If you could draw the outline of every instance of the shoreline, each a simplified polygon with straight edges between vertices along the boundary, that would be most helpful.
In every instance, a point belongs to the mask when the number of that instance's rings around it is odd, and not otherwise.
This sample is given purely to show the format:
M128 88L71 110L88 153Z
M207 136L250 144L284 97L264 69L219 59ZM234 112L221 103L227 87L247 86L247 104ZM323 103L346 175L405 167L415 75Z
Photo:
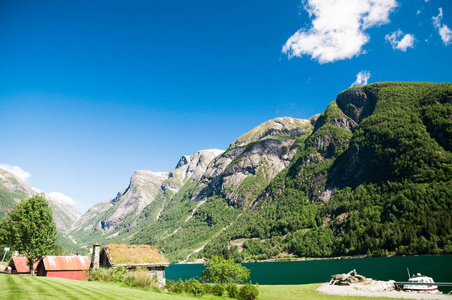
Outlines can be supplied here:
M446 300L452 300L452 295L439 293L413 292L397 291L388 287L392 284L390 281L374 281L372 282L358 283L347 286L330 285L329 283L323 283L315 290L322 294L333 295L346 297L351 296L378 297L406 299L423 299Z
M376 258L380 258L385 257L383 258L400 257L420 257L443 256L448 256L452 254L428 254L422 255L418 254L414 255L397 255L393 255L385 256L372 256L364 255L348 256L328 257L308 258L310 257L304 258L299 258L277 259L279 258L254 261L244 261L240 264L251 263L274 262L286 262L307 261L331 260L339 260L344 259L342 260L355 259ZM194 264L203 264L205 258L202 258L197 261L189 262L181 262L173 263L173 265Z

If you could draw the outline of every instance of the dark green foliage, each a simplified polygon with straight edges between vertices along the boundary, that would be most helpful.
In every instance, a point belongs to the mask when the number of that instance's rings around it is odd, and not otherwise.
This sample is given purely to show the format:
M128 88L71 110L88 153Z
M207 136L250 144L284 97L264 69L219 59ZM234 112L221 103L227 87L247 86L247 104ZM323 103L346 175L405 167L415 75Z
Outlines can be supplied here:
M237 283L241 283L248 279L250 274L249 270L247 268L235 263L231 260L227 260L222 257L217 256L213 256L205 261L204 265L205 269L201 274L201 280L205 282L222 283L220 284L232 282Z
M356 190L348 189L341 190L333 197L325 208L333 221L331 226L344 238L336 240L336 244L339 254L350 254L365 253L378 256L393 252L400 254L449 254L452 243L452 218L450 214L452 207L452 181L443 183L413 184L389 183L382 187L373 185L359 186ZM345 214L349 215L340 222L339 216Z
M161 251L170 262L175 262L185 260L190 253L195 249L199 248L205 241L219 232L226 226L230 224L239 213L239 210L229 205L224 199L217 197L210 198L207 202L197 207L200 203L189 200L190 194L195 186L193 182L189 181L174 197L166 206L157 222L151 216L149 222L145 220L141 222L140 228L132 241L134 243L146 243L154 245ZM148 207L143 211L146 215ZM196 254L191 256L196 259Z
M179 278L179 280L177 281L167 280L166 285L166 289L168 292L177 293L179 294L184 292L185 288L184 282Z
M228 283L226 286L226 290L229 298L238 298L239 293L238 289L237 284L233 283Z
M109 269L110 275L110 281L117 282L121 282L124 280L124 276L128 273L128 269L124 267L117 267L115 268Z
M258 287L252 284L252 283L248 283L239 288L239 299L248 300L256 300L259 294Z
M214 284L210 283L204 282L202 284L203 291L204 289L204 294L213 294L213 290Z
M292 253L293 253L299 257L328 257L334 254L333 248L335 239L333 233L330 228L320 227L309 230L292 233L291 233L286 237L287 249Z
M211 293L216 296L217 296L221 297L223 294L225 290L225 289L224 285L220 284L214 284L212 287Z
M184 283L185 285L185 292L197 296L201 296L204 294L204 290L203 287L199 281L195 279L191 278Z
M355 254L386 255L390 253L405 254L451 253L452 222L451 217L452 156L450 152L452 125L451 102L452 84L404 83L385 83L356 88L364 90L376 106L362 110L370 116L363 118L351 115L361 122L348 130L336 125L351 123L350 118L333 102L319 118L313 133L299 146L299 150L289 167L276 176L256 202L254 210L244 212L236 223L206 246L204 252L206 256L222 253L226 256L231 257L230 247L223 248L231 240L244 239L241 257L259 260L274 257L285 251L299 256L318 257ZM336 190L333 196L326 204L316 203L327 185ZM347 109L359 111L358 102Z
M51 253L53 247L55 242L56 228L53 218L52 210L45 199L43 195L38 195L22 201L16 207L8 216L0 221L0 244L5 244L11 247L12 250L18 251L28 258L30 269L30 273L34 275L34 270L32 266L35 261Z
M414 83L375 83L352 88L341 93L317 119L314 130L296 140L289 150L298 150L289 165L268 183L264 167L261 173L250 176L233 192L249 196L247 205L239 208L230 206L221 197L223 191L211 197L190 216L198 203L189 200L195 187L193 183L178 193L163 212L159 221L143 227L135 242L146 242L156 245L173 261L199 257L210 258L217 255L236 261L278 258L281 253L297 257L321 257L362 254L376 256L392 254L441 254L452 253L452 187L452 84ZM238 165L245 153L232 163L228 170ZM258 143L251 143L246 146L248 151ZM192 252L207 243L201 252Z

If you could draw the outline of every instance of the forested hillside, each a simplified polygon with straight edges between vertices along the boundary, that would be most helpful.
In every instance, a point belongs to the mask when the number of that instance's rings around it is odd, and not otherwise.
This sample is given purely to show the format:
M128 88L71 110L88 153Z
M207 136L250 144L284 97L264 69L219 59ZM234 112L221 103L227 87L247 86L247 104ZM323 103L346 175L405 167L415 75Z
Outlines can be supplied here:
M349 89L341 93L317 119L313 130L299 137L289 148L296 147L296 153L289 165L264 186L260 185L258 194L242 204L226 201L224 190L213 190L205 203L193 201L192 195L197 186L192 183L181 190L162 214L162 218L150 226L143 222L140 231L131 240L135 242L146 242L158 246L172 261L205 257L220 253L236 259L267 259L277 257L318 257L361 254L375 255L398 254L452 253L452 138L452 84L414 83L378 83Z

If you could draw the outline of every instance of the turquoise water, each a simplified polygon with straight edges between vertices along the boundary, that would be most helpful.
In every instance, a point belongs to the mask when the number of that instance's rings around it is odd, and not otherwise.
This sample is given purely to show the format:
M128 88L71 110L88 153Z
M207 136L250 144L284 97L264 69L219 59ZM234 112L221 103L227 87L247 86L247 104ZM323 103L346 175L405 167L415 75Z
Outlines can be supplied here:
M408 267L411 274L418 273L432 277L436 282L452 282L452 255L445 256L421 256L399 257L386 257L354 259L313 260L309 261L277 262L245 263L242 265L250 269L250 278L252 282L266 285L270 284L301 284L327 282L333 274L346 273L354 269L360 274L372 279L386 280L407 281L408 277L407 272ZM184 280L198 277L204 268L203 264L178 264L170 265L166 270L166 278L173 280L180 278Z

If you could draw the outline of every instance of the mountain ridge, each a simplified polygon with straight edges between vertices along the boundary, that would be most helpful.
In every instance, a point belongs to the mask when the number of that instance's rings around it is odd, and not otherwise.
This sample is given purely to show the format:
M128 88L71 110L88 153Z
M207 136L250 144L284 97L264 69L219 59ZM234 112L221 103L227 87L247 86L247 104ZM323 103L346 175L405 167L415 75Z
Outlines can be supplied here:
M452 253L452 218L446 213L452 209L452 164L452 84L382 82L347 89L339 94L322 113L306 120L286 117L269 120L255 127L232 142L226 150L205 150L182 156L173 171L158 174L147 171L138 171L132 176L129 186L119 192L115 198L97 204L78 220L76 225L70 233L81 246L104 241L151 244L158 247L173 262L201 259L219 254L238 261L350 255L425 254Z

